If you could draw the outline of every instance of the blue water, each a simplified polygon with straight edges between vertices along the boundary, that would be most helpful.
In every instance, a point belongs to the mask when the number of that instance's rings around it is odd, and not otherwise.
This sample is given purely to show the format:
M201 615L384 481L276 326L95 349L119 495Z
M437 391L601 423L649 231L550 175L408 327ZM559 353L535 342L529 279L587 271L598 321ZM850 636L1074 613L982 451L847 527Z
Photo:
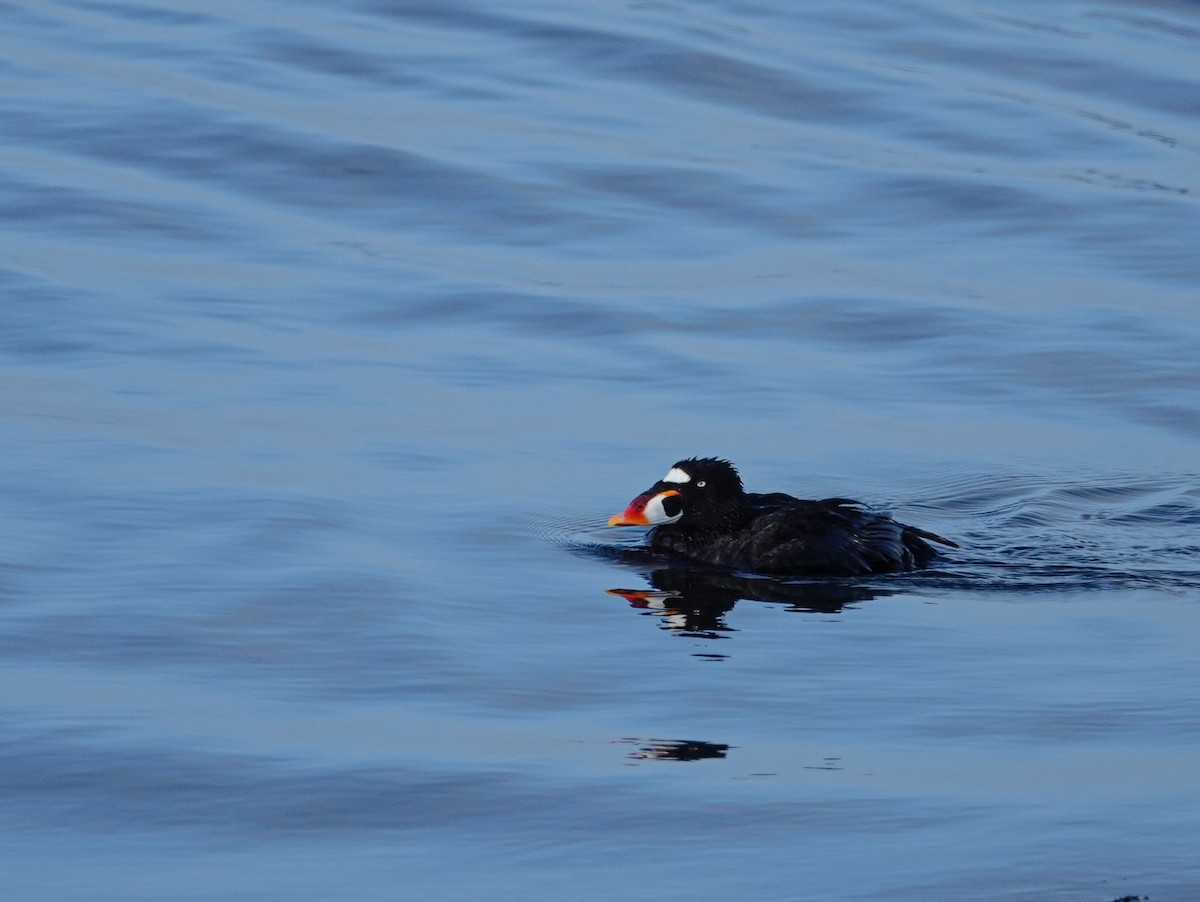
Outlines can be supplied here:
M1190 2L753 2L569 3L33 0L0 6L0 892L9 899L514 899L1183 900L1200 895L1200 598L1200 253L1200 6ZM704 580L628 560L638 534L601 525L682 456L732 457L752 490L857 498L962 543L927 573L842 581Z

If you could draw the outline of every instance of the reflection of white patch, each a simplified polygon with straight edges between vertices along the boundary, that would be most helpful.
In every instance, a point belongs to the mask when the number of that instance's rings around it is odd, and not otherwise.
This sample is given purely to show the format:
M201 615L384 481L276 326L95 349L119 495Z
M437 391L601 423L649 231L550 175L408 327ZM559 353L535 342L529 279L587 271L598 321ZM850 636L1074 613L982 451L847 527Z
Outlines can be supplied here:
M661 481L666 483L683 484L689 483L692 477L685 471L677 467L672 467Z
M660 493L649 500L644 509L644 514L648 522L653 525L669 524L677 521L683 516L683 510L673 516L667 515L663 505L664 497L667 497L667 493Z
M662 619L667 629L677 631L686 629L688 625L686 615L675 611L666 611Z

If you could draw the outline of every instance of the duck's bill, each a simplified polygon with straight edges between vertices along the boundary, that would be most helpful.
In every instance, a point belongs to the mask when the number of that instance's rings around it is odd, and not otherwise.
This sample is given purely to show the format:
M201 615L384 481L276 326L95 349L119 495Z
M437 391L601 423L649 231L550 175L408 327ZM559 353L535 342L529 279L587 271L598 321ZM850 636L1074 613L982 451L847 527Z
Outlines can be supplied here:
M643 526L658 525L675 522L683 515L678 501L669 500L679 497L680 492L673 490L658 492L648 492L638 496L630 502L625 511L610 518L608 522L608 526Z

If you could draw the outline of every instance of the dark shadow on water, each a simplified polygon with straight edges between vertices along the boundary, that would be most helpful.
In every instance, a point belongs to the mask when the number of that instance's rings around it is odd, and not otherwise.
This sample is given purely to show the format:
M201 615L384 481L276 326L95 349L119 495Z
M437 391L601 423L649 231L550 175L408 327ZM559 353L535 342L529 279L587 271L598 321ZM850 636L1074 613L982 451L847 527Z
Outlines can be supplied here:
M634 750L628 754L628 758L635 760L672 761L687 762L711 759L724 759L731 746L721 743L715 743L699 740L673 740L653 738L630 738L622 738L621 742L635 746Z
M901 594L940 597L983 592L1010 595L1015 599L1038 595L1060 595L1066 600L1101 591L1151 591L1188 595L1200 594L1200 570L1188 565L1194 558L1192 547L1163 549L1162 558L1171 557L1172 567L1147 555L1145 560L1128 559L1099 548L1061 543L1057 545L1014 546L943 557L931 568L903 573L854 578L778 578L741 574L666 560L639 548L576 549L593 555L615 560L638 572L649 586L611 588L608 593L624 598L636 610L659 619L663 630L697 638L718 639L737 631L725 621L740 600L784 604L788 612L835 615L856 609L860 603Z
M867 585L850 579L792 581L744 576L717 570L696 569L680 566L666 566L642 572L651 585L651 589L613 588L609 593L626 599L634 609L659 617L662 629L694 637L716 639L733 630L725 623L725 617L739 601L761 601L788 605L786 610L804 613L836 614L857 603L892 594L897 590Z

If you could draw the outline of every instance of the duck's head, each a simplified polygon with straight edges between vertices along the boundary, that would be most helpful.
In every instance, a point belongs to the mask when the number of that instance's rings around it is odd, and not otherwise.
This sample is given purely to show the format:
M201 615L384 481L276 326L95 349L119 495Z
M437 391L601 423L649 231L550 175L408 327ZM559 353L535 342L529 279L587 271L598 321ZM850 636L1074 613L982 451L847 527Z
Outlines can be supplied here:
M715 458L691 458L675 463L658 483L632 500L623 512L610 518L608 526L660 526L681 522L700 524L725 520L729 508L740 508L744 503L745 495L740 477L736 469L729 461Z

